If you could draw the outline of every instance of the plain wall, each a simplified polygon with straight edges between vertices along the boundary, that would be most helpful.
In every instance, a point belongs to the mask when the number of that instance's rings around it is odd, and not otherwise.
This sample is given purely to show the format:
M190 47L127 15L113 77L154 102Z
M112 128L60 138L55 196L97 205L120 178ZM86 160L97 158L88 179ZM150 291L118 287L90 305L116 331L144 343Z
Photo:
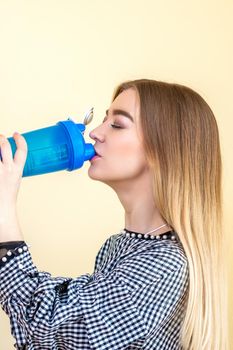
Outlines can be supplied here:
M89 107L94 106L95 113L93 122L87 127L86 140L91 129L101 123L109 106L114 88L121 81L139 78L149 78L187 85L200 93L209 104L214 112L219 126L224 170L224 203L225 229L229 236L229 249L226 253L229 258L229 299L233 292L233 284L231 276L233 270L232 204L233 194L232 177L233 173L232 146L233 109L232 104L233 50L232 46L233 22L233 2L225 0L153 0L114 0L1 0L0 5L0 107L1 133L10 138L15 130L21 133L55 124L70 117L77 122L82 122L84 114ZM23 178L18 198L18 213L25 240L30 244L33 259L39 270L50 272L54 276L66 276L75 277L87 272L92 273L97 252L106 239L124 227L124 213L116 195L110 188L99 182L93 181L87 176L88 162L82 169L71 172L66 171L33 177ZM10 325L7 316L0 310L0 349L7 350L13 349L14 340L10 333ZM233 331L233 315L231 310L229 324ZM232 298L228 307L233 310Z

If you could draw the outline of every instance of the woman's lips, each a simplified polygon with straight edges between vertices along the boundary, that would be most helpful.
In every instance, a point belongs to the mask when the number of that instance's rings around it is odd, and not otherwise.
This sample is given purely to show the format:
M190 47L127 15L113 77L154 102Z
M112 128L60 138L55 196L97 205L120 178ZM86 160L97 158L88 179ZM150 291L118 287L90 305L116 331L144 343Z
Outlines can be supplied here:
M95 148L94 146L95 154L96 155L100 156L100 155L96 149Z
M101 158L101 155L100 157L97 153L96 155L93 155L95 156L91 158L90 161L91 162L96 159Z

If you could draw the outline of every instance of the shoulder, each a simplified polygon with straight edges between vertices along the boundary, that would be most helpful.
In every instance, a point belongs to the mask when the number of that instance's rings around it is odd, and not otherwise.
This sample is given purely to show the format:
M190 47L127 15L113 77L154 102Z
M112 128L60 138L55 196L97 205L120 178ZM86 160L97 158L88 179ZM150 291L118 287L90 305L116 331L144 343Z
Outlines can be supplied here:
M148 284L161 282L168 283L169 280L185 284L187 283L189 275L188 270L188 261L182 246L179 242L166 241L162 242L162 241L155 244L146 246L140 249L136 249L130 255L126 255L124 259L118 264L117 269L119 276L123 279L124 283L128 285L131 290L137 288L139 288Z

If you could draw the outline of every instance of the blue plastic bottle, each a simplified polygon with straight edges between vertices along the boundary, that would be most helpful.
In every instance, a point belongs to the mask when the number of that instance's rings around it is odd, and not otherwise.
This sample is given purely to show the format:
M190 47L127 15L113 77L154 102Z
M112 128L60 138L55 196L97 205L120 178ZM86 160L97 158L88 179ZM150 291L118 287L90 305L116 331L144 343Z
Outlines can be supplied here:
M59 121L56 125L28 132L22 134L27 142L28 150L27 157L22 176L24 177L37 175L54 172L63 170L72 171L81 167L85 161L89 160L96 154L93 145L85 142L83 135L85 128L85 124L76 124L69 118L65 121ZM12 149L13 157L17 148L13 137L9 137L9 141Z

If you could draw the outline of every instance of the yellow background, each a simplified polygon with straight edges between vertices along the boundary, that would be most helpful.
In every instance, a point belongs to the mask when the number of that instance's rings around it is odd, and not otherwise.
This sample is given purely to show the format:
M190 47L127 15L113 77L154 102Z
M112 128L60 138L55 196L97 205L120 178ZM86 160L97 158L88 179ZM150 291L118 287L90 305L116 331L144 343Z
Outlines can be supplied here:
M229 258L229 300L233 290L231 275L233 271L232 204L233 194L232 177L233 173L232 150L232 121L233 109L232 105L233 53L233 0L227 0L117 0L4 0L0 0L0 132L9 138L15 130L21 133L55 124L70 117L78 122L82 122L82 116L91 105L95 107L94 121L87 127L86 140L90 130L101 122L109 105L114 87L123 80L142 78L149 78L185 84L199 92L207 101L215 113L220 132L224 170L224 201L225 229L229 237L229 249L226 253ZM28 178L23 178L18 198L18 209L21 226L25 239L31 246L33 260L40 270L48 271L54 276L77 276L87 272L92 273L95 256L107 237L124 227L124 213L116 195L110 188L101 183L90 180L87 175L88 161L82 169L71 172L65 171ZM0 314L0 350L13 350L14 339L10 335L9 320L1 309ZM233 331L233 314L231 310L229 326ZM233 309L232 298L228 308Z

